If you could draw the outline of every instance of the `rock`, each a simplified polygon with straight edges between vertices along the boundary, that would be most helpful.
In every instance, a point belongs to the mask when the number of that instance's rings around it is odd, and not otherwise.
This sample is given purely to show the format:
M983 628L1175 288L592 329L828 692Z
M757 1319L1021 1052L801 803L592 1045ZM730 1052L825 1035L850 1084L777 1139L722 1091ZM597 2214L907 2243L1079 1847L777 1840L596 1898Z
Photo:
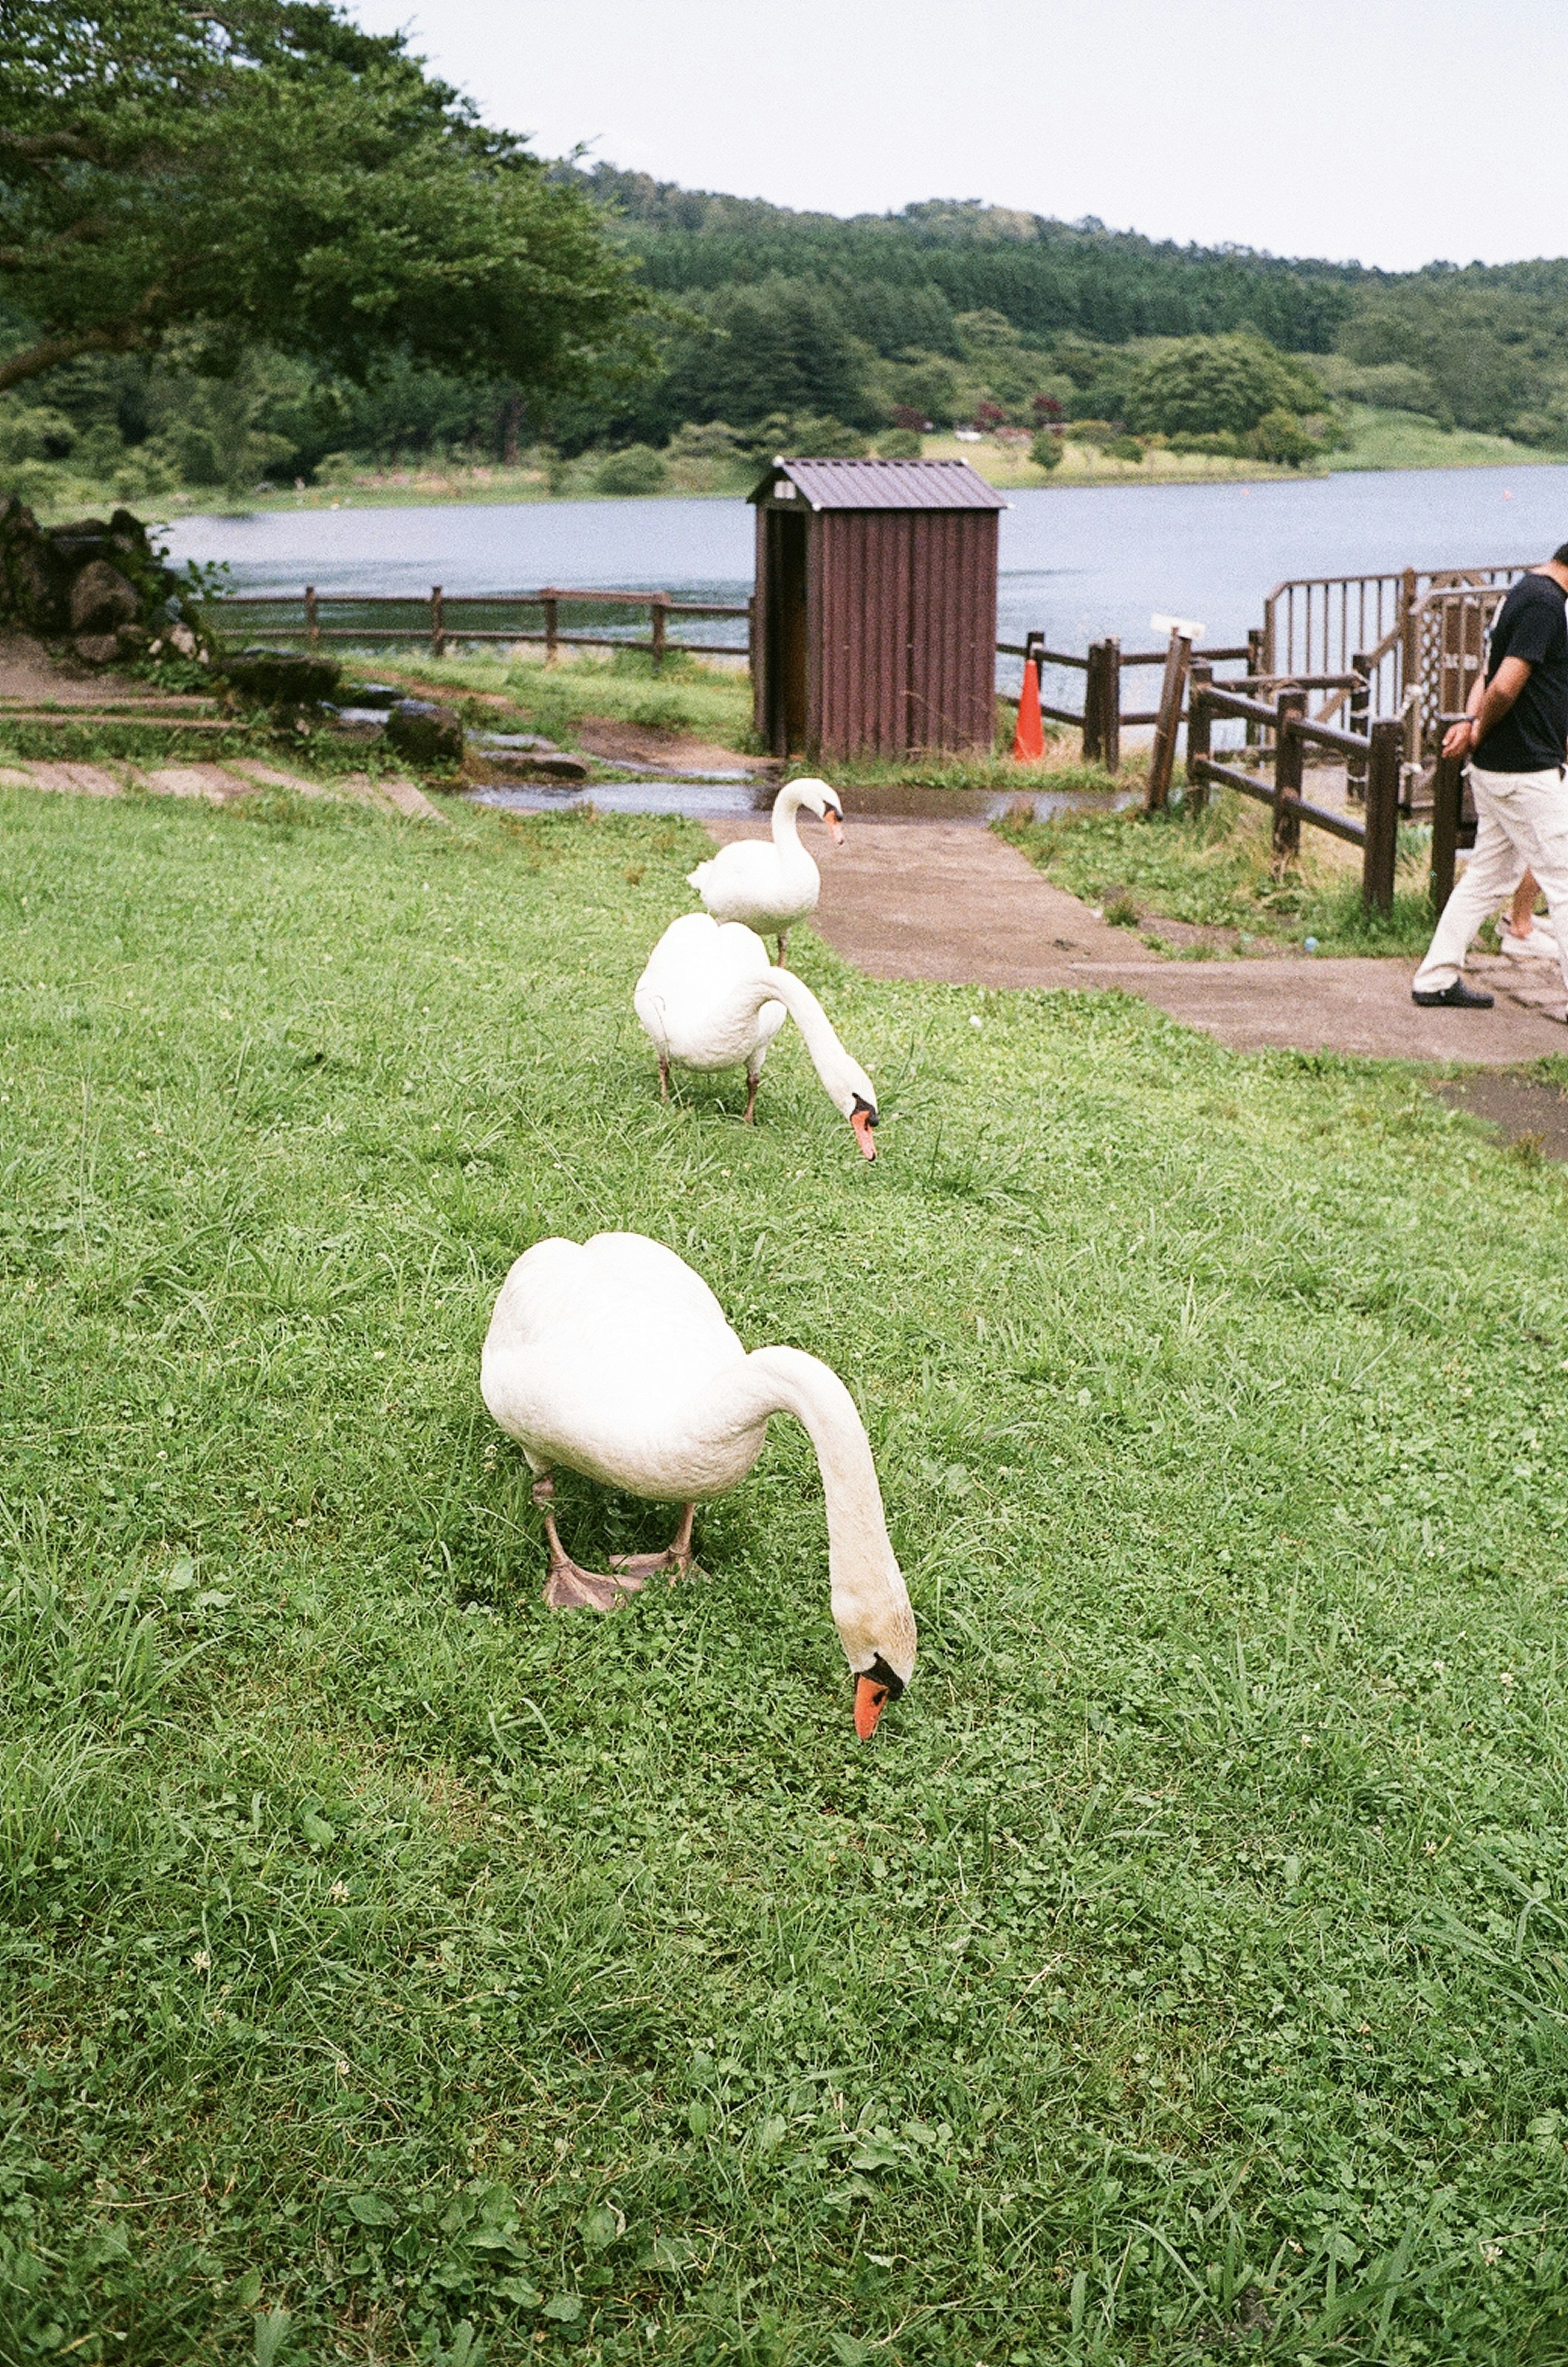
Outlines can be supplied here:
M77 572L71 587L69 611L72 631L77 636L110 633L136 619L141 605L135 588L118 570L102 558L93 558Z
M102 634L81 634L73 639L72 646L75 655L84 663L92 665L108 665L120 655L118 638L113 633Z
M253 647L220 660L223 677L240 696L279 707L316 705L329 698L341 679L341 663L333 657L266 647Z
M17 623L44 637L70 636L93 642L129 627L156 634L176 621L190 629L199 623L185 582L163 563L142 526L127 509L117 509L108 522L91 517L51 529L40 528L31 510L14 497L0 502L0 622Z
M428 701L407 698L398 700L389 712L385 733L391 745L412 763L424 765L460 761L464 752L464 734L461 721L453 711Z
M525 751L552 754L560 753L553 741L537 734L469 731L467 736L473 746L485 752L502 751Z
M583 758L561 752L537 753L521 750L487 747L469 751L469 764L474 775L488 782L585 782L591 777L591 767Z

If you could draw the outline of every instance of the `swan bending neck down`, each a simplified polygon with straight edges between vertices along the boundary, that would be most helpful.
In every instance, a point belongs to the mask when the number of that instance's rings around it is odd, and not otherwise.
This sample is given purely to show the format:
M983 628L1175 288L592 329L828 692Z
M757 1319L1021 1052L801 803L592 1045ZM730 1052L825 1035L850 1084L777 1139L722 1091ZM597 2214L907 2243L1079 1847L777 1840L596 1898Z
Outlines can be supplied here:
M769 965L761 938L739 923L717 924L705 914L685 914L672 923L656 945L633 995L637 1017L659 1054L661 1098L668 1098L671 1065L711 1072L745 1064L749 1077L745 1121L753 1124L761 1071L770 1044L788 1015L795 1017L827 1095L851 1122L864 1157L874 1159L878 1110L874 1088L865 1071L848 1053L814 993L794 974Z
M694 1507L738 1485L758 1458L774 1413L794 1415L810 1437L822 1476L828 1523L830 1607L855 1682L856 1731L869 1740L886 1701L901 1693L913 1670L917 1641L911 1607L889 1538L869 1442L848 1388L821 1360L784 1345L747 1353L706 1285L671 1251L638 1235L603 1234L582 1243L540 1241L513 1266L497 1301L482 1356L480 1389L492 1418L521 1445L534 1471L551 1559L544 1600L554 1609L587 1605L606 1610L659 1569L683 1576L691 1569ZM611 1576L581 1569L565 1552L553 1519L551 1470L557 1464L638 1496L683 1505L678 1535L667 1553L613 1562Z

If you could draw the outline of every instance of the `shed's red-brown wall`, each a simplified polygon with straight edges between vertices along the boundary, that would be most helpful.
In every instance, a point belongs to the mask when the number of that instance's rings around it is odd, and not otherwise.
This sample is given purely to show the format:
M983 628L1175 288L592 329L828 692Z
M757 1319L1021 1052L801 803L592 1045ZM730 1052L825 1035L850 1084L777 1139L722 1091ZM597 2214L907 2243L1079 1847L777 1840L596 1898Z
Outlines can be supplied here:
M994 510L900 511L807 511L807 748L810 755L896 754L911 749L990 747L993 732L998 523ZM767 517L771 503L758 505L754 708L759 737L770 737L773 718Z

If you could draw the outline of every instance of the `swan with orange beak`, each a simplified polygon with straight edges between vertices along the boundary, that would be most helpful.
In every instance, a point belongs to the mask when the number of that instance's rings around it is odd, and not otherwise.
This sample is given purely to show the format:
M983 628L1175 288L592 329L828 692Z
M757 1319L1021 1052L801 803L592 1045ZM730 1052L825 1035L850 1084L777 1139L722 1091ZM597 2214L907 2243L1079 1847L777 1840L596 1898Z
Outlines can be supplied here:
M828 1526L830 1607L852 1679L855 1732L869 1742L887 1703L902 1693L913 1672L917 1642L912 1607L890 1542L871 1446L850 1391L826 1363L789 1346L768 1346L748 1354L705 1282L668 1248L638 1235L611 1232L580 1244L558 1239L538 1242L513 1265L496 1302L481 1360L480 1392L496 1423L521 1446L533 1470L551 1560L544 1599L552 1608L611 1608L660 1570L682 1577L692 1570L694 1508L739 1484L761 1455L773 1414L792 1414L810 1436L822 1478ZM682 1504L680 1526L667 1552L612 1562L608 1574L583 1569L565 1552L554 1521L552 1470L558 1466L649 1500Z
M821 779L805 778L785 784L773 800L771 844L755 839L733 842L687 877L709 914L720 923L738 923L764 934L776 934L779 968L784 968L788 929L816 912L821 883L817 865L799 839L795 815L807 810L822 821L834 846L843 844L842 807L838 793Z
M768 1047L789 1015L796 1021L825 1092L850 1122L865 1160L876 1157L874 1131L879 1120L875 1091L868 1075L845 1049L816 995L794 974L769 965L762 939L738 923L719 924L705 914L690 913L673 921L654 948L633 993L637 1015L658 1052L662 1098L668 1098L671 1066L716 1072L745 1064L749 1088L744 1120L754 1124L758 1086Z

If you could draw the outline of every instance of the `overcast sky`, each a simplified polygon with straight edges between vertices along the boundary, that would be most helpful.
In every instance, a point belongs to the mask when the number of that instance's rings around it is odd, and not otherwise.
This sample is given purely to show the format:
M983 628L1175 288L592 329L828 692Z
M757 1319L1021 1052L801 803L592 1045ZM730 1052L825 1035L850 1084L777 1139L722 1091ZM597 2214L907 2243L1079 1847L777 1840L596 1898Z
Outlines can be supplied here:
M894 210L923 197L969 197L1074 221L1087 215L1153 235L1407 268L1432 259L1499 261L1568 253L1568 0L1515 0L1495 17L1470 0L1204 0L1184 8L1143 0L348 0L352 12L371 30L407 29L435 68L475 97L488 120L526 133L550 156L583 143L594 157L694 186L837 213Z

